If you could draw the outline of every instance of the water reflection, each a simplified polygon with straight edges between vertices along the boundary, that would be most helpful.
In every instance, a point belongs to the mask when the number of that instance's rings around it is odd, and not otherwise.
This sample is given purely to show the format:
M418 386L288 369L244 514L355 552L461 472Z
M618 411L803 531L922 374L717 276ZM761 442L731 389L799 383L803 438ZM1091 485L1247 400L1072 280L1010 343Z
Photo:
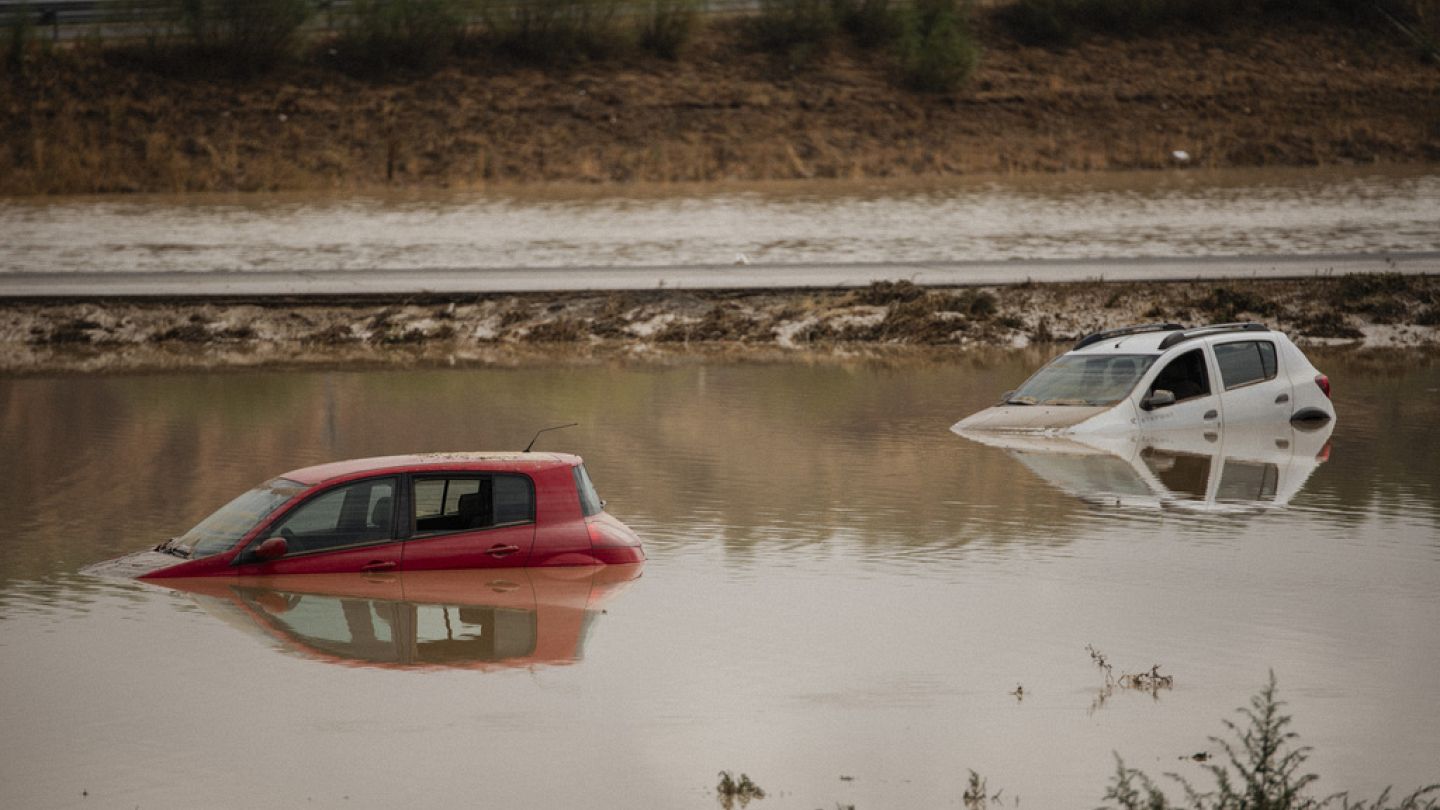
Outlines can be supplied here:
M484 670L571 664L582 659L586 639L603 605L641 575L642 564L592 567L420 572L375 576L334 575L275 577L237 580L218 578L167 581L166 586L191 595L206 612L247 633L262 637L286 653L335 664L396 669L458 668Z
M1288 422L1105 435L1045 435L967 431L957 431L962 437L1005 450L1028 470L1052 486L1093 506L1143 510L1157 509L1216 514L1256 513L1287 507L1319 465L1329 459L1333 420L1317 426L1298 426Z

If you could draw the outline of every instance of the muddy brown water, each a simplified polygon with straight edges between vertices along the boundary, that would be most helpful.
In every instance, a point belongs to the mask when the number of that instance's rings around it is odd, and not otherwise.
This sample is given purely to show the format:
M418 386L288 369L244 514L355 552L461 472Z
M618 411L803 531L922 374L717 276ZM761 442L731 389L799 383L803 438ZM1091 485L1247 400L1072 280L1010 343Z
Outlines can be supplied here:
M1208 741L1274 670L1323 791L1410 788L1435 780L1440 738L1440 464L1440 364L1425 357L1316 355L1333 382L1340 419L1331 434L1225 435L1198 452L1148 452L1136 463L989 448L950 433L949 424L1018 382L1042 357L1017 353L965 357L919 354L872 362L538 364L522 369L331 370L0 378L0 454L7 468L5 549L0 558L0 807L97 807L714 807L717 771L745 772L769 794L754 808L958 807L969 768L1023 807L1096 807L1114 766L1112 752L1149 772L1204 776L1187 755L1220 749ZM540 447L582 453L610 510L640 532L651 557L639 578L482 573L455 581L340 578L322 585L179 591L85 577L77 569L182 531L236 493L281 471L323 460L419 450L521 448L536 427L572 420L581 426L542 437ZM1118 675L1161 665L1173 689L1105 692L1085 645L1106 652ZM1223 485L1207 496L1206 471Z
M535 188L474 193L427 193L365 197L304 194L154 195L0 200L0 273L393 270L590 266L727 265L743 257L754 264L963 262L970 261L1416 252L1440 250L1440 178L1431 167L1376 169L1177 171L872 183L803 182L709 187Z

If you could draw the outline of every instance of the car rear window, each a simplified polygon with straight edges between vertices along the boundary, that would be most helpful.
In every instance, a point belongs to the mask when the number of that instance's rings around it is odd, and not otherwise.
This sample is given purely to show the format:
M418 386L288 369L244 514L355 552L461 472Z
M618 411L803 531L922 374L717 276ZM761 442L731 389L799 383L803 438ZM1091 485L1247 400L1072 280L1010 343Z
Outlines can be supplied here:
M583 514L588 517L600 513L603 509L603 505L583 464L573 467L573 472Z
M1274 379L1277 374L1276 350L1272 341L1244 341L1218 344L1214 347L1215 354L1225 388L1229 389L1263 380Z

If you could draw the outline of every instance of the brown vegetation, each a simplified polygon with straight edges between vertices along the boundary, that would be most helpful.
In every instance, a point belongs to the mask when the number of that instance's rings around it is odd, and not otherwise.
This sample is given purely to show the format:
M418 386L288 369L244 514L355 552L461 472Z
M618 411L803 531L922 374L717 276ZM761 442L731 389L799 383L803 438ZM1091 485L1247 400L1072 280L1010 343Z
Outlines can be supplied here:
M801 61L744 47L734 21L714 21L676 61L639 53L543 70L485 55L453 56L431 74L395 72L382 80L358 80L329 64L323 47L307 60L258 77L200 79L136 65L114 48L66 48L0 75L0 194L354 188L387 186L478 187L496 183L690 181L899 176L1170 167L1182 149L1189 167L1440 161L1440 71L1418 61L1410 44L1372 31L1319 23L1272 28L1255 22L1219 32L1174 31L1161 38L1088 38L1063 51L1021 46L984 18L977 23L985 50L979 66L963 89L944 93L916 93L897 85L890 56L843 41Z

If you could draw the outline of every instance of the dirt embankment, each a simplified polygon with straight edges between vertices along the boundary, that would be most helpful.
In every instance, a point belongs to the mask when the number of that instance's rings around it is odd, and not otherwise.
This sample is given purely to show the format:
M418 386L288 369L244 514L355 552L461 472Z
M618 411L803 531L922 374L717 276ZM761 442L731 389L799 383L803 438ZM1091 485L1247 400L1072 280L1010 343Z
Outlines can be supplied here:
M376 82L356 80L320 63L302 64L261 79L228 81L170 78L118 61L113 53L74 50L0 77L0 194L354 188L392 186L475 187L498 183L761 180L821 177L880 177L1176 166L1176 150L1189 155L1182 165L1210 167L1440 161L1440 69L1420 63L1406 43L1336 26L1234 29L1225 33L1175 32L1162 38L1092 39L1062 52L1021 46L981 20L984 55L978 72L964 90L940 96L899 90L886 55L842 45L803 65L743 48L732 23L714 23L678 62L638 56L550 72L458 58L435 74Z
M517 363L538 357L664 359L695 351L746 357L815 353L852 354L934 346L966 351L1068 341L1095 330L1153 321L1195 323L1261 320L1306 343L1361 347L1440 347L1440 277L1359 275L1294 281L1193 282L1154 284L1025 284L990 288L925 289L906 282L882 282L854 290L503 295L433 298L404 302L280 301L0 303L0 373L242 367L268 365Z

